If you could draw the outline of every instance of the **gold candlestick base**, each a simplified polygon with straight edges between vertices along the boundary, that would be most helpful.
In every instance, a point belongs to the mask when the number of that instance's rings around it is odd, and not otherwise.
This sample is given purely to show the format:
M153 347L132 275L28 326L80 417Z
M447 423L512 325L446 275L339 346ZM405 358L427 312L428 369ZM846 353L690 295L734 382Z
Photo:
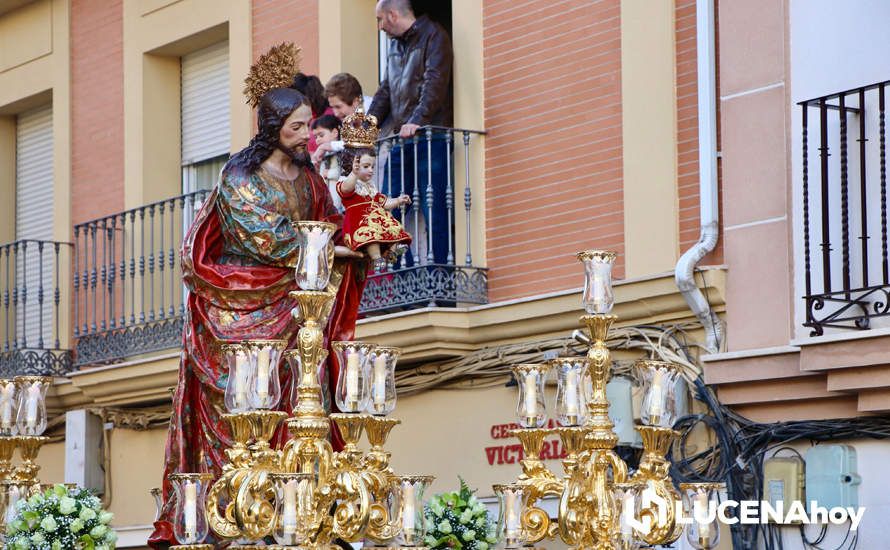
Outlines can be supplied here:
M22 462L14 471L12 475L13 479L28 483L38 483L37 477L40 467L35 461L42 446L50 438L42 436L19 436L15 438L20 452Z
M13 455L18 443L18 439L13 436L4 436L0 438L0 480L5 480L10 479L14 471L12 464Z

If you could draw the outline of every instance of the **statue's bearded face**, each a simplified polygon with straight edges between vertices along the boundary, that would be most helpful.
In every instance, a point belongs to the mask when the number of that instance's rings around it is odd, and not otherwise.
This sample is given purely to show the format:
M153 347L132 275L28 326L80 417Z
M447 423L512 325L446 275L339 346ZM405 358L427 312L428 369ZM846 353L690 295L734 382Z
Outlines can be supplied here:
M295 153L305 153L309 137L309 125L312 115L311 109L308 105L303 104L293 111L285 121L279 133L279 144L281 148L287 151Z

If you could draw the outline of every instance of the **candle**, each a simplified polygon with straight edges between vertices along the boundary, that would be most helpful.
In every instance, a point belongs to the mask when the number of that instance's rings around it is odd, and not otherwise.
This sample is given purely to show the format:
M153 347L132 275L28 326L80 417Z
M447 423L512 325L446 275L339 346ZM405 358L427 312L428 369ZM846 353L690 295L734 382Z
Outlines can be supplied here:
M531 424L536 424L537 408L537 377L534 372L525 373L525 415L529 420L527 421Z
M579 413L577 370L568 370L566 378L564 396L565 413L570 423L577 423L577 417Z
M247 409L247 359L244 352L240 351L236 353L235 378L235 406L240 411Z
M183 542L187 544L198 542L197 539L197 485L193 482L185 481L184 490L185 501L183 514L185 535L188 540Z
M359 352L347 350L346 353L347 357L346 376L346 401L349 403L354 403L359 401Z
M625 491L622 496L622 509L620 515L620 531L622 535L632 535L633 531L633 528L631 524L629 515L633 513L633 505L634 495L629 491Z
M382 353L375 356L373 368L373 387L372 391L374 407L377 411L382 412L385 406L386 396L387 363L385 354Z
M0 406L0 415L2 415L2 426L4 429L8 429L12 427L14 421L13 414L14 405L15 387L14 383L8 383L2 386L2 392L0 392L0 402L2 402L2 406Z
M27 388L26 415L26 426L30 429L35 429L37 425L37 413L41 390L39 382L36 382Z
M649 414L651 418L650 421L655 424L659 423L661 415L664 413L662 390L664 373L661 368L656 368L651 384L650 390L651 399L649 403Z
M309 232L307 240L308 249L305 256L306 282L309 290L322 290L319 279L319 257L325 250L327 242L327 233L320 229L314 229Z
M402 523L403 529L406 535L413 535L415 528L415 489L413 485L409 483L405 483L402 490L403 506L403 512Z
M268 397L269 393L270 357L270 352L269 347L265 346L259 349L257 360L257 381L256 385L258 398L265 403Z
M298 483L295 479L286 483L284 490L284 504L282 514L282 527L285 536L291 536L296 533L297 523L297 487Z
M506 531L505 535L509 538L518 538L519 521L515 510L516 504L516 496L512 490L507 489L505 492Z
M711 524L708 522L697 522L699 543L703 545L704 548L709 548L711 543ZM701 491L696 493L695 498L695 504L699 510L700 517L709 517L708 506L709 508L709 500L707 491ZM693 510L693 515L695 518L695 510Z

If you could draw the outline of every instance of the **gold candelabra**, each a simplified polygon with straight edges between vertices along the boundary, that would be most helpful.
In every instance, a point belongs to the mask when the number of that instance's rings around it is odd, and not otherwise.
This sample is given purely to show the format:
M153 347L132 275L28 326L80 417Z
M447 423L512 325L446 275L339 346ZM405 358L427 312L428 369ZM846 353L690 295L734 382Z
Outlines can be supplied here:
M505 548L518 548L558 537L573 548L603 550L634 550L644 546L671 544L683 534L683 525L678 520L680 496L669 475L670 463L665 457L678 434L670 427L675 419L674 390L679 372L675 365L659 361L639 361L638 368L648 385L642 405L642 425L637 426L643 445L643 454L637 470L631 474L627 465L615 451L618 440L609 412L606 388L611 369L611 354L606 344L610 328L618 317L610 314L612 307L611 269L616 254L604 251L584 251L577 256L585 264L586 280L583 301L588 314L580 317L589 334L591 344L586 357L559 358L549 363L517 365L512 369L520 387L517 414L521 427L512 431L523 446L522 472L515 483L493 486L500 501L499 531ZM560 427L547 430L543 395L545 378L552 369L558 371L557 412ZM566 453L562 476L551 472L540 458L544 438L558 434ZM717 528L703 529L697 523L690 541L697 548L712 549L716 543ZM707 499L718 498L711 484L685 484L684 489L695 495L703 492ZM556 522L539 504L544 498L559 499Z
M301 242L296 281L302 290L290 293L300 306L292 313L301 323L294 349L285 351L285 342L261 341L235 343L222 347L231 367L225 400L230 412L223 417L230 426L234 444L225 451L228 459L220 477L212 483L208 474L176 474L170 478L177 487L177 519L173 527L182 548L203 548L208 530L244 548L271 536L282 548L329 549L336 538L348 541L364 540L371 545L421 547L424 538L422 493L433 479L428 476L398 476L393 472L385 445L390 432L401 421L386 416L395 406L393 370L400 351L358 342L334 342L342 372L337 387L337 402L343 413L328 414L318 372L326 357L323 328L331 311L339 278L332 268L333 250L330 242L335 226L321 222L295 222ZM282 354L294 371L296 386L292 414L261 408L277 401L277 356ZM272 447L272 439L281 422L286 422L289 438L280 450ZM329 440L332 421L336 424L344 442L343 450L335 452ZM358 449L363 432L367 437L369 450Z

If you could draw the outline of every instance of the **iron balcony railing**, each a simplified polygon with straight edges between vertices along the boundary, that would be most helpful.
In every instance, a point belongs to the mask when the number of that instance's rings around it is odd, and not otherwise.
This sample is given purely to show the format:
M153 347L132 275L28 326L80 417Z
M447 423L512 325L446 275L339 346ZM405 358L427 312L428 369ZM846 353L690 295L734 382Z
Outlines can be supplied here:
M0 288L2 288L3 330L4 343L0 355L0 376L5 377L20 375L64 375L70 371L72 366L71 352L68 348L69 335L65 329L68 325L68 283L71 243L24 239L0 246Z
M202 190L153 203L74 226L74 334L77 340L75 358L76 366L103 363L179 346L185 304L179 252L184 233L196 210L210 192Z
M369 275L360 309L361 314L373 315L420 307L486 303L488 294L487 270L474 264L474 254L472 177L474 162L481 163L482 131L432 126L421 127L414 138L404 139L397 136L388 136L378 142L378 181L382 182L381 191L391 197L407 194L412 198L411 204L393 212L414 237L409 250L383 272ZM461 196L461 205L454 199Z
M812 335L821 335L828 328L868 329L873 318L890 315L890 264L888 260L886 142L885 105L890 80L801 102L802 189L804 273L806 318L804 325L812 329Z
M142 354L179 347L185 306L179 252L185 229L209 192L200 190L74 226L74 293L73 308L76 366L107 363ZM446 306L487 302L487 270L474 264L473 254L471 168L481 160L481 144L475 147L473 142L482 132L461 129L426 127L413 139L388 138L381 141L381 169L387 174L382 191L393 197L405 192L412 196L412 204L395 213L414 236L410 250L382 272L369 274L359 313L371 315L433 305ZM393 180L393 168L404 171L405 176ZM455 194L463 193L463 205L456 205ZM395 145L398 162L389 154ZM460 167L461 178L456 177L455 165ZM460 139L455 151L455 135Z

